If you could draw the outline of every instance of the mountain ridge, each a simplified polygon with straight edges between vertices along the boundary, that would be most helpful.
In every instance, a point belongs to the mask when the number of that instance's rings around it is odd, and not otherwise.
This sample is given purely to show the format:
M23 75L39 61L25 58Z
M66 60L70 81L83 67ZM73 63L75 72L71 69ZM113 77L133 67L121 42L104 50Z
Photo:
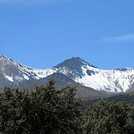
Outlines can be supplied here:
M127 92L130 90L132 91L134 86L134 69L132 68L126 68L106 69L102 69L98 68L92 64L91 64L84 60L79 57L73 57L62 62L51 68L47 69L36 69L29 67L26 66L22 64L17 63L16 61L12 59L2 55L1 57L0 55L0 76L2 80L0 82L2 83L3 80L3 88L5 84L6 86L6 80L8 84L9 83L15 84L17 85L22 82L25 81L33 80L34 81L44 79L48 77L51 77L53 74L58 73L64 75L69 79L86 87L91 88L97 91L104 91L112 93L116 93Z

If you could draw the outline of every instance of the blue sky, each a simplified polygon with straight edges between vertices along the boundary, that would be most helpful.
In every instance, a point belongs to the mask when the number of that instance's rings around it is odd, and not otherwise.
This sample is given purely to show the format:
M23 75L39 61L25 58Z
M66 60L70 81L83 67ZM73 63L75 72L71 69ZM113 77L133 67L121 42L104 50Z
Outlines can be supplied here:
M134 53L134 7L133 9L134 1L132 0L113 0L109 1L107 0L0 0L0 53L9 56L13 58L19 62L26 64L33 67L49 67L54 65L60 62L65 59L70 57L77 56L81 57L93 64L102 68L123 67L134 67L134 59L133 61Z

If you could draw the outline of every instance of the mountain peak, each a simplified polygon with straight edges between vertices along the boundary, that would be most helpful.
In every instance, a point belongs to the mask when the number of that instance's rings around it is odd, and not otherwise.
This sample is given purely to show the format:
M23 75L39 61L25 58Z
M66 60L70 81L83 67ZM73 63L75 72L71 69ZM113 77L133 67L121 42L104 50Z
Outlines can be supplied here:
M69 77L74 79L74 78L78 77L82 77L84 74L85 76L83 68L87 68L85 69L90 68L92 68L90 69L97 68L91 64L90 64L86 61L82 59L79 57L73 57L71 58L66 60L54 67L57 69L61 72L63 72L69 76Z
M2 54L0 55L0 59L8 59L8 57Z
M0 57L0 64L12 64L17 65L16 61L10 58L5 55L1 54Z
M96 68L95 66L91 64L79 57L73 57L71 58L66 60L56 66L56 68L65 67L69 68L70 69L74 69L75 67L75 69L79 67L81 68L83 65L86 65Z

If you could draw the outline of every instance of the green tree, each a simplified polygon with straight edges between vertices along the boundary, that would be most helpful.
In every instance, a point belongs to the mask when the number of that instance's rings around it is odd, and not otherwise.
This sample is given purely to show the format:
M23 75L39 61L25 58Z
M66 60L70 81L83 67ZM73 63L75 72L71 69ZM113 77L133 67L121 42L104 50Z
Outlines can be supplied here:
M59 91L54 89L54 84L55 83L51 82L45 87L41 87L29 93L28 92L24 92L17 90L12 90L10 89L3 92L5 93L0 94L0 131L5 133L8 134L77 134L81 134L80 129L80 119L79 121L80 113L77 100L76 102L75 95L73 89L68 88L68 92L64 93L62 92L64 91Z
M128 114L130 110L129 106L125 104L118 103L106 102L100 102L96 104L89 108L88 112L83 117L83 133L86 134L130 134L130 124L128 124L128 120L130 119L128 116Z

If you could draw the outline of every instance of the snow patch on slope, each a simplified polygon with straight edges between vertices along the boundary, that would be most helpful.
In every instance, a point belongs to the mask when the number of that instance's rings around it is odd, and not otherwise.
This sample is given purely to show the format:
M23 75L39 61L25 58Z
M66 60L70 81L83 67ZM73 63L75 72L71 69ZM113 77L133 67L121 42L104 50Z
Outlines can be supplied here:
M10 82L14 82L13 77L6 75L5 74L5 78L9 80Z
M57 72L57 69L33 69L33 72L40 78L44 78Z
M25 80L29 80L30 78L25 74L23 74L23 76Z
M84 67L82 67L82 68L84 75L82 78L77 77L76 79L75 77L75 81L85 86L94 88L95 89L100 91L104 90L102 91L115 92L125 92L131 88L131 86L134 82L134 70L130 69L126 71L112 70L103 70L99 69L95 70L97 69L93 70L96 72L94 74L90 75L87 74L87 69Z

